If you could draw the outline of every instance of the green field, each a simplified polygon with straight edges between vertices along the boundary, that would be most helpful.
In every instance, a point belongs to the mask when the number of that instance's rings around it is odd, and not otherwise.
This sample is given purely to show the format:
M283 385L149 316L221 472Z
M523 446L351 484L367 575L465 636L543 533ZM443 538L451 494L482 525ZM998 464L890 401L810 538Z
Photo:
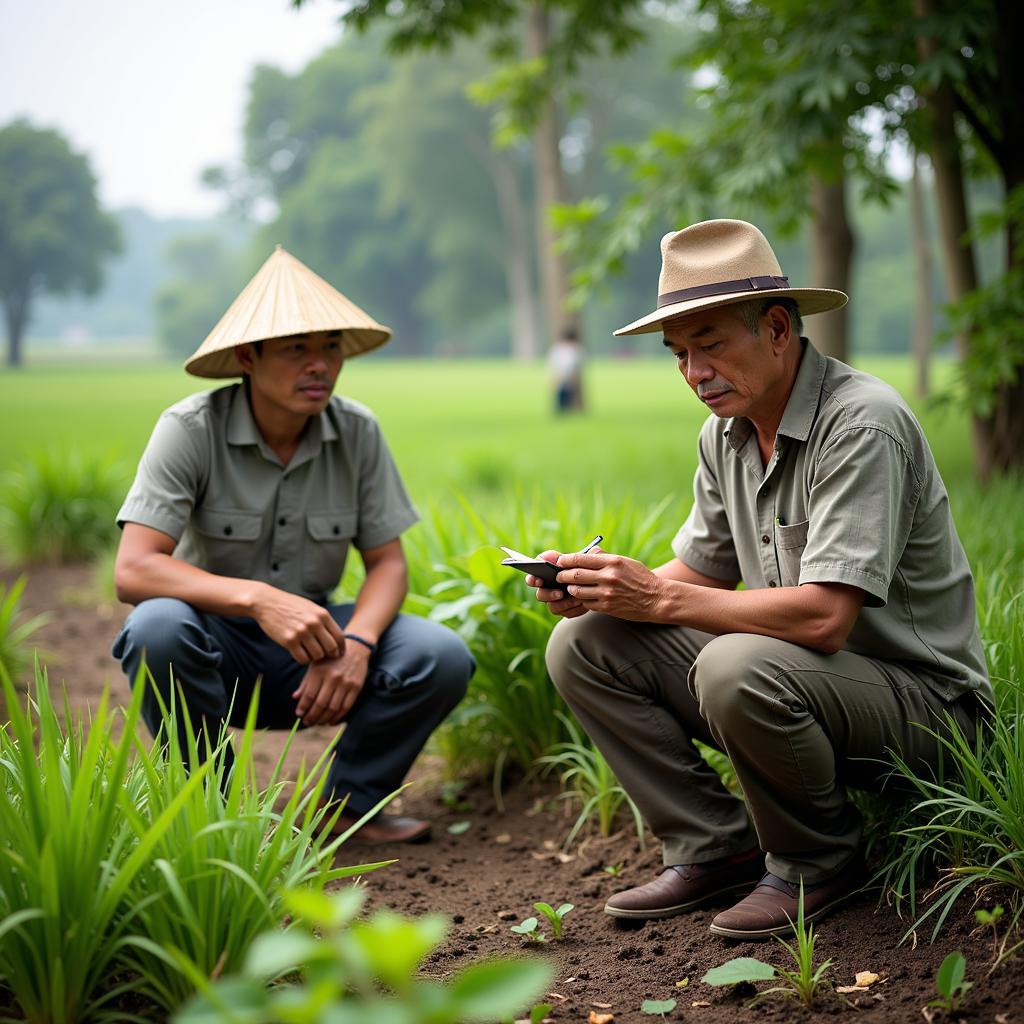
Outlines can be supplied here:
M599 361L587 368L588 412L583 416L557 420L550 412L550 398L544 365L501 362L426 362L355 360L344 369L338 390L370 406L378 415L415 501L429 505L456 488L493 507L508 484L573 498L598 486L609 500L619 497L648 502L673 494L688 504L696 432L705 414L668 359ZM161 410L183 396L208 385L171 365L150 368L77 365L61 369L53 365L0 374L0 469L6 468L26 452L58 446L108 455L132 469ZM950 479L969 479L971 463L964 416L918 407L944 474ZM911 375L910 363L901 359L874 359L863 365L906 393Z

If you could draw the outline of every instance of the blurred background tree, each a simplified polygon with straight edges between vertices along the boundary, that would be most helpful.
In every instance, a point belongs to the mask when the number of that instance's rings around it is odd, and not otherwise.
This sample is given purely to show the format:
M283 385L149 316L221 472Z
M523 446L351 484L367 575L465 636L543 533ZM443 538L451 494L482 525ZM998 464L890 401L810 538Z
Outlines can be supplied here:
M74 152L60 133L19 120L0 129L0 273L0 296L5 312L8 344L7 363L11 368L22 365L22 341L34 298L42 293L65 294L71 292L97 293L102 283L104 258L120 250L120 234L116 220L101 210L96 197L96 182L86 158Z

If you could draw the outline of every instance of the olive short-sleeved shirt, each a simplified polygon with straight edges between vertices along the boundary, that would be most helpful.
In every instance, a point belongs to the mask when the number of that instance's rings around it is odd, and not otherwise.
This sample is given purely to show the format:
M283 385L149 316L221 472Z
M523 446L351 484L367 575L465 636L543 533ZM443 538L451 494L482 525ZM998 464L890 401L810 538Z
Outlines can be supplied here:
M177 541L174 556L214 574L261 581L323 603L341 578L350 543L363 551L393 540L418 519L372 412L348 399L333 395L325 411L311 420L293 457L285 467L261 437L243 385L236 384L183 399L162 414L140 461L136 478L117 516L118 526L130 521L159 530Z
M866 600L845 644L846 651L907 664L939 695L951 700L971 690L993 700L978 629L973 578L950 513L948 497L920 425L898 393L878 379L819 353L803 338L804 353L778 432L774 454L766 468L762 463L754 428L748 419L708 417L700 432L692 511L672 542L675 555L690 568L719 580L742 580L747 588L786 587L812 582L852 584L866 592Z

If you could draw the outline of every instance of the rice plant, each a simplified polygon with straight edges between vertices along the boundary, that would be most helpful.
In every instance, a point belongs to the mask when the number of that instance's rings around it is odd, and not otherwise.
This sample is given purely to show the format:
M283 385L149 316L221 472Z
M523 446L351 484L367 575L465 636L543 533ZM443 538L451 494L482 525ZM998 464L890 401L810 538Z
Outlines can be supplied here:
M123 713L112 711L105 693L87 723L73 716L65 698L62 723L51 702L45 673L37 672L34 699L24 708L6 674L0 674L11 722L0 727L0 990L8 990L22 1018L34 1024L66 1024L93 1019L142 1020L124 1009L126 996L137 1006L171 1009L193 992L198 981L239 963L255 933L284 923L283 889L297 883L319 890L328 881L375 867L332 868L332 858L344 836L327 843L312 834L325 815L315 805L323 785L322 762L278 811L274 806L281 793L280 762L269 789L255 787L252 758L253 717L241 735L231 782L223 777L222 758L212 757L186 775L174 747L146 749L136 734L143 686L136 686L131 706Z
M85 455L73 449L54 449L25 459L7 473L0 487L0 540L8 555L19 562L44 561L53 564L93 557L110 544L116 533L114 518L126 487L125 473L122 468L94 455Z
M51 616L44 613L27 618L20 607L20 603L27 579L22 575L9 588L0 582L0 668L11 680L22 682L33 658L27 643L34 632L50 620Z
M333 841L320 827L325 812L317 811L332 747L328 747L308 775L302 770L293 785L282 778L284 762L294 735L294 729L265 787L257 783L253 750L259 690L248 708L246 725L234 739L235 761L229 776L225 769L224 747L232 741L225 728L211 749L202 751L185 718L189 764L205 763L208 769L202 785L192 789L154 846L149 862L136 878L124 909L131 923L123 941L120 963L138 976L136 991L170 1014L196 991L197 980L239 970L257 934L280 926L286 916L284 891L302 887L318 893L327 883L377 869L390 861L334 868L331 863L339 846L358 826ZM186 788L190 773L185 769L172 707L165 715L169 743L153 755L136 742L139 788L136 803L124 809L137 835L145 835Z
M640 844L644 846L644 824L638 807L618 781L604 757L585 737L579 725L566 715L560 715L571 740L557 744L550 753L540 758L539 763L559 772L563 790L562 797L579 802L580 811L563 844L565 849L569 849L582 828L590 822L595 822L599 835L607 837L613 832L621 811L627 808L632 818Z

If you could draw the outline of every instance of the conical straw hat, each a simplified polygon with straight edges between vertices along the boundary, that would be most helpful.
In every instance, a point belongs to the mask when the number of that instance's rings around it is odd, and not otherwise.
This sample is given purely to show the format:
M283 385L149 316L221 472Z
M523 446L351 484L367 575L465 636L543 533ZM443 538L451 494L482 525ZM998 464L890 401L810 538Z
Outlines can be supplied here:
M381 346L391 337L391 329L377 322L279 245L235 300L195 353L185 364L186 371L196 376L208 378L226 378L240 376L241 370L232 350L240 344L304 334L340 334L343 357L350 358Z

